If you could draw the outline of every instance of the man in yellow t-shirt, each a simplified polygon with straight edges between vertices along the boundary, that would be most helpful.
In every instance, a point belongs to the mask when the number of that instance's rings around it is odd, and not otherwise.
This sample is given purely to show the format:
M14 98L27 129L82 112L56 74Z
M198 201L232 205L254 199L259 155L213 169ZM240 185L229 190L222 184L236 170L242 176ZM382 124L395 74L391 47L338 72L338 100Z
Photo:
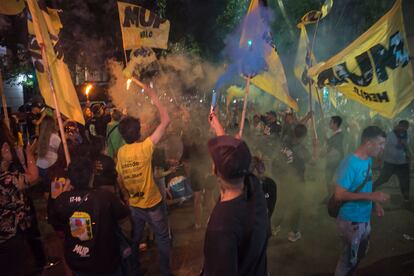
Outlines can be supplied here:
M166 212L165 207L162 202L162 197L153 177L152 158L154 147L159 141L163 135L170 121L166 108L161 104L155 92L150 87L143 87L160 113L160 123L152 134L141 142L140 127L140 120L129 116L122 119L119 125L119 131L126 144L119 149L117 156L117 161L118 181L120 185L124 200L129 203L133 224L133 234L132 259L134 260L133 269L133 275L141 275L138 258L138 245L141 239L143 229L146 222L151 227L155 235L160 256L160 265L161 275L170 275L170 242Z

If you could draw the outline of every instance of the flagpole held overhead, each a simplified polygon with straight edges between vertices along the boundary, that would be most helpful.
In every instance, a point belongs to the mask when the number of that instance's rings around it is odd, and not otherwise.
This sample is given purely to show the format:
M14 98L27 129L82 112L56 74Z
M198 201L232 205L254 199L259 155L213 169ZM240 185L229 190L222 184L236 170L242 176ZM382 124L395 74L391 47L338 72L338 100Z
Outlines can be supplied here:
M239 137L241 140L243 132L245 123L246 114L248 98L249 93L250 89L250 77L246 77L246 83L244 99L243 106L242 114L241 118L239 134Z
M65 108L65 113L70 119L74 119L80 123L84 123L84 119L81 110L78 98L74 89L66 64L56 55L51 38L50 31L56 31L53 27L52 17L45 18L44 11L39 8L37 1L32 0L27 1L31 19L28 24L29 32L35 33L35 43L40 47L41 61L35 61L36 72L38 76L40 89L45 99L47 104L51 105L55 110L66 161L68 166L71 161L70 154L68 148L61 115L61 107ZM59 99L57 93L57 86L59 89ZM53 72L50 70L53 65ZM52 62L49 58L53 58Z

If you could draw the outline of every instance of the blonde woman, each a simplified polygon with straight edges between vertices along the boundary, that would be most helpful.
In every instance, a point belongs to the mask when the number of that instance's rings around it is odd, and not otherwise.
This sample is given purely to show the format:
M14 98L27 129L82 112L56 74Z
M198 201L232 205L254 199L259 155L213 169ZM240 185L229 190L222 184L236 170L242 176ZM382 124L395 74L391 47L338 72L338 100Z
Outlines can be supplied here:
M52 166L56 161L58 157L58 150L60 146L61 142L56 125L54 118L50 116L46 116L43 120L40 126L40 132L38 144L38 153L37 160L36 164L39 169L40 176L44 177L48 168Z

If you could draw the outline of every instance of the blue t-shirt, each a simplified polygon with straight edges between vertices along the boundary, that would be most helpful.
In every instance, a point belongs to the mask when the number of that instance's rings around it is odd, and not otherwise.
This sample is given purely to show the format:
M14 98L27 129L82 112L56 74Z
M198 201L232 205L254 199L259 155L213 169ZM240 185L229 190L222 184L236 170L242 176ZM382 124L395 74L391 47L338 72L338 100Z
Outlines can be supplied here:
M353 192L365 181L369 166L373 167L371 157L365 160L361 159L352 153L342 161L338 169L336 183L348 191ZM372 202L368 200L362 200L358 201L351 201L343 204L339 212L339 217L343 220L355 222L367 222L370 220L372 208ZM370 170L367 183L364 186L359 192L372 192L372 170Z

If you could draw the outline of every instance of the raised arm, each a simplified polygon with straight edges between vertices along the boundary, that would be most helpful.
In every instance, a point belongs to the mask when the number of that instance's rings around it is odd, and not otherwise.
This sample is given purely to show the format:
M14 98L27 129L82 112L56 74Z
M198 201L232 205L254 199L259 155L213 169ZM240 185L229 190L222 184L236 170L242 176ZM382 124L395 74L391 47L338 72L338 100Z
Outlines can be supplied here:
M158 110L160 115L160 123L153 133L151 134L150 138L154 145L158 143L164 134L166 129L170 122L170 118L168 114L167 110L164 105L162 105L155 91L149 87L145 85L144 89L146 93L147 93Z
M313 111L309 111L304 117L297 121L302 124L306 124L307 123L309 119L311 119L314 113Z
M217 116L213 110L209 115L208 119L211 127L212 127L216 134L216 136L221 136L225 135L225 132L217 117Z

